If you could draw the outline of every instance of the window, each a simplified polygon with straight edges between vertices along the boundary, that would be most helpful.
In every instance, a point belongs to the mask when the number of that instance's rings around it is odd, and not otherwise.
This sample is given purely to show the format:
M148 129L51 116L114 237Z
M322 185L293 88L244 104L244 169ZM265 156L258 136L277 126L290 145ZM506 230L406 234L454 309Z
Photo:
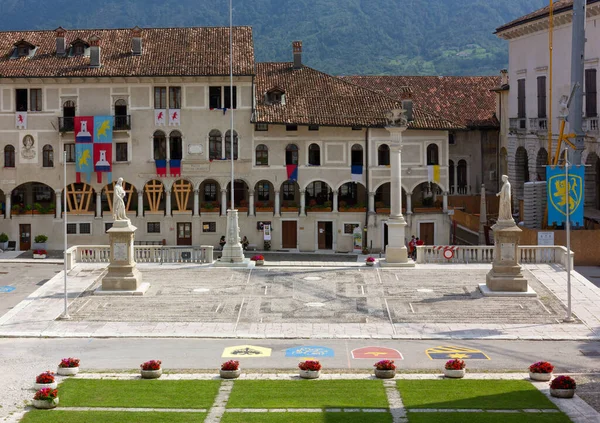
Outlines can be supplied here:
M85 44L81 43L77 43L73 45L73 55L76 56L80 56L84 54L85 50Z
M270 197L270 186L269 182L264 181L257 183L257 195L258 201L269 201Z
M217 201L217 187L216 183L205 183L204 186L204 200L205 202L212 201Z
M233 106L231 106L231 87L229 86L225 86L224 89L224 101L223 103L225 108L230 109L236 109L237 107L237 87L233 85Z
M54 193L52 189L48 186L42 183L37 183L32 183L32 188L33 198L35 202L51 201L52 197Z
M91 224L89 223L80 223L79 226L79 234L91 234Z
M268 91L266 95L266 100L267 104L279 104L283 103L284 96L284 92L278 89L273 89L269 91Z
M429 144L427 147L427 165L439 165L438 148L437 144Z
M217 130L211 130L209 134L209 160L217 159L221 159L222 155L222 139L221 132Z
M363 149L361 145L357 144L356 144L352 146L351 151L351 165L354 166L363 166Z
M378 147L378 165L383 166L389 166L390 164L390 150L388 145L387 144L383 144Z
M65 143L64 146L64 150L66 153L66 162L69 163L75 163L76 151L75 143Z
M156 233L160 234L160 222L147 222L147 233Z
M219 86L213 86L209 87L209 108L212 109L220 109L221 107L221 87Z
M298 130L298 126L295 124L286 124L286 131L296 131Z
M598 116L597 102L598 98L597 91L597 69L585 69L585 117L594 117Z
M182 149L183 151L182 142L182 134L178 131L172 131L169 136L169 141L170 159L175 160L182 160Z
M216 231L216 222L203 222L202 227L204 233L215 233Z
M454 145L456 144L455 135L454 133L450 132L448 136L448 139L449 145Z
M166 160L166 138L165 134L161 131L156 131L153 136L154 158L156 160Z
M42 89L30 89L30 111L42 111Z
M104 227L105 233L110 229L113 227L113 223L112 222L108 222L104 224Z
M255 131L268 131L268 124L264 123L256 123L255 126Z
M6 145L4 149L4 167L10 168L14 168L15 166L15 150L14 146L10 145Z
M268 166L268 149L265 144L261 144L256 147L256 166Z
M166 109L167 107L167 91L166 87L155 87L154 90L154 108L157 109Z
M339 192L339 201L343 201L349 205L356 205L358 196L357 183L346 183L340 187Z
M283 200L286 201L294 201L295 199L295 184L291 182L285 182L282 186L283 196Z
M537 78L537 95L538 105L537 103L538 111L538 118L546 118L546 76L541 76Z
M315 144L311 144L309 147L309 152L308 150L309 155L308 160L310 165L316 166L320 166L320 149L319 145Z
M231 132L229 129L226 133L225 138L225 158L230 160L231 158ZM236 131L234 131L233 148L234 152L233 156L234 160L238 160L238 136Z
M67 234L77 234L77 224L75 223L67 223Z
M28 56L30 51L30 49L28 45L22 44L17 47L17 53L19 57Z
M116 161L119 162L127 162L128 160L128 145L125 141L125 143L116 143Z
M344 234L351 235L353 234L355 228L361 227L360 226L360 224L356 223L344 223Z
M181 87L169 87L169 109L181 109Z
M22 112L26 112L28 109L28 94L27 89L16 89L16 111Z
M286 148L286 165L298 165L298 148L297 146L293 144L289 144Z
M518 108L517 117L520 118L524 118L526 117L525 88L525 79L519 79L518 82L517 90L518 104ZM526 129L523 126L523 128L519 127L522 129Z
M43 167L52 167L54 166L53 159L53 147L50 145L45 145L43 148Z
M309 131L318 131L319 129L319 125L309 125L308 128Z

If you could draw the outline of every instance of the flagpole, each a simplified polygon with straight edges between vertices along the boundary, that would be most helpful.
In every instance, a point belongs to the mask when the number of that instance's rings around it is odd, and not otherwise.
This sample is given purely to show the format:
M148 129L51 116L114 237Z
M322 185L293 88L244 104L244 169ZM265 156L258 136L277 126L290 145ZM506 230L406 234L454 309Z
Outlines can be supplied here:
M64 251L63 255L64 265L64 310L61 319L70 319L70 315L68 313L68 303L67 280L67 170L66 172L67 166L66 167L67 159L67 154L66 149L63 153L63 170L64 186L63 197L64 195L63 204L64 234Z
M231 202L231 210L235 210L234 199L234 123L233 100L233 30L232 5L232 0L229 0L230 35L230 102L230 149L231 171L231 190L230 194Z
M571 278L571 255L570 222L570 194L569 171L568 151L565 149L565 176L566 198L566 233L567 255L566 265L567 275L567 300L568 304L567 311L567 315L564 319L565 322L573 322L572 311Z

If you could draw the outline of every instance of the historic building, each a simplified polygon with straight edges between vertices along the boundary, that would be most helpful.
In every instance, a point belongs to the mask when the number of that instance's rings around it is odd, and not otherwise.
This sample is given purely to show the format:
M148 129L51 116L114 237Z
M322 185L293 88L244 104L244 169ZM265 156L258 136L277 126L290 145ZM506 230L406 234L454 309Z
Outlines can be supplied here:
M499 90L507 101L509 120L500 155L502 161L506 162L514 193L513 200L515 208L524 197L524 182L545 180L545 169L548 159L548 128L551 123L553 136L553 157L556 151L561 111L561 97L567 98L571 91L570 74L573 0L555 1L554 15L552 87L549 82L549 7L545 7L499 27L495 34L509 42L509 61L508 78ZM586 136L582 163L586 164L585 191L586 216L598 221L600 217L600 151L598 117L598 71L600 56L600 0L587 0L587 8L584 83L583 126ZM552 88L552 117L549 121L549 88ZM565 133L570 132L568 122Z
M235 206L240 212L240 233L261 250L263 243L262 223L272 224L271 249L351 251L353 246L353 231L357 227L366 229L364 244L378 252L387 244L386 222L390 211L390 133L386 128L386 114L414 96L413 119L403 137L402 158L403 205L409 226L406 234L420 236L429 244L448 242L450 222L447 213L448 194L482 183L493 183L490 173L478 180L480 161L468 160L474 166L462 184L457 176L458 160L451 169L452 136L466 129L465 124L429 108L425 101L418 101L408 85L392 95L320 72L302 65L302 43L294 42L292 63L255 63L251 27L234 27L234 88L229 87L229 28L184 28L142 29L137 27L130 30L72 30L4 32L0 38L0 145L4 153L0 181L0 201L5 219L0 219L0 232L6 232L21 250L29 249L36 234L48 235L48 248L62 249L64 212L68 213L69 244L107 244L106 230L112 226L112 196L115 179L124 177L126 211L137 229L136 241L186 245L217 245L226 228L225 212L233 189ZM235 166L235 184L230 183L231 159ZM66 160L67 176L63 178L63 156ZM234 133L230 131L231 112L234 117ZM473 142L480 148L480 134Z

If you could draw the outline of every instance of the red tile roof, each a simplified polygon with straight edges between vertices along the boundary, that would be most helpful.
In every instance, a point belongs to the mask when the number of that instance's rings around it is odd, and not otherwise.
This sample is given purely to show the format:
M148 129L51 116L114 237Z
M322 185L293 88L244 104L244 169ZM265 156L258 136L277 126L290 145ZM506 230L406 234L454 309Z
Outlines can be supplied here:
M212 76L229 75L229 27L196 27L192 28L152 28L142 29L142 56L132 56L132 29L67 30L65 40L67 49L71 42L79 38L88 41L94 34L100 37L102 67L98 68L89 68L90 58L85 56L72 57L56 55L56 36L54 31L32 31L0 32L0 77L98 77L121 76ZM254 75L254 51L251 27L233 27L234 75ZM33 57L11 58L15 43L23 39L37 47Z
M484 127L499 127L499 122L495 116L496 108L496 93L490 91L501 83L500 77L490 76L477 77L431 76L347 76L342 79L397 98L408 88L412 93L414 107L438 115L451 122L457 127L467 128Z
M549 15L549 5L531 13L518 18L497 28L495 33L498 33L510 28L512 28L528 22L548 17ZM555 0L553 4L554 9L553 13L556 14L567 11L572 10L573 6L573 0ZM587 0L587 5L592 4L600 1L600 0Z
M256 63L256 90L257 102L254 121L260 123L308 125L312 124L324 126L342 126L382 127L386 125L385 112L401 106L399 100L409 97L410 90L399 89L395 96L386 95L342 79L326 74L305 66L299 69L293 69L293 63ZM414 120L409 127L416 129L456 129L455 124L439 116L416 107L414 111ZM285 93L285 104L268 104L264 94L275 87L282 89Z

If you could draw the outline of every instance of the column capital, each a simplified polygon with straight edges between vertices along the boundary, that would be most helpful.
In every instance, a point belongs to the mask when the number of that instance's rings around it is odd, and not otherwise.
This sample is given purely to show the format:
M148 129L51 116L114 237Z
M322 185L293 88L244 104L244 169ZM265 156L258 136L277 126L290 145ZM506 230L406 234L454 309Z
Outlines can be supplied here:
M221 188L220 192L223 194L223 193L227 193L227 189L225 188Z
M250 189L249 188L248 193L250 196L254 196L255 192L254 190Z
M274 194L277 195L279 195L280 191L281 190L274 190Z
M372 197L376 196L376 192L370 192L369 191L368 196Z

